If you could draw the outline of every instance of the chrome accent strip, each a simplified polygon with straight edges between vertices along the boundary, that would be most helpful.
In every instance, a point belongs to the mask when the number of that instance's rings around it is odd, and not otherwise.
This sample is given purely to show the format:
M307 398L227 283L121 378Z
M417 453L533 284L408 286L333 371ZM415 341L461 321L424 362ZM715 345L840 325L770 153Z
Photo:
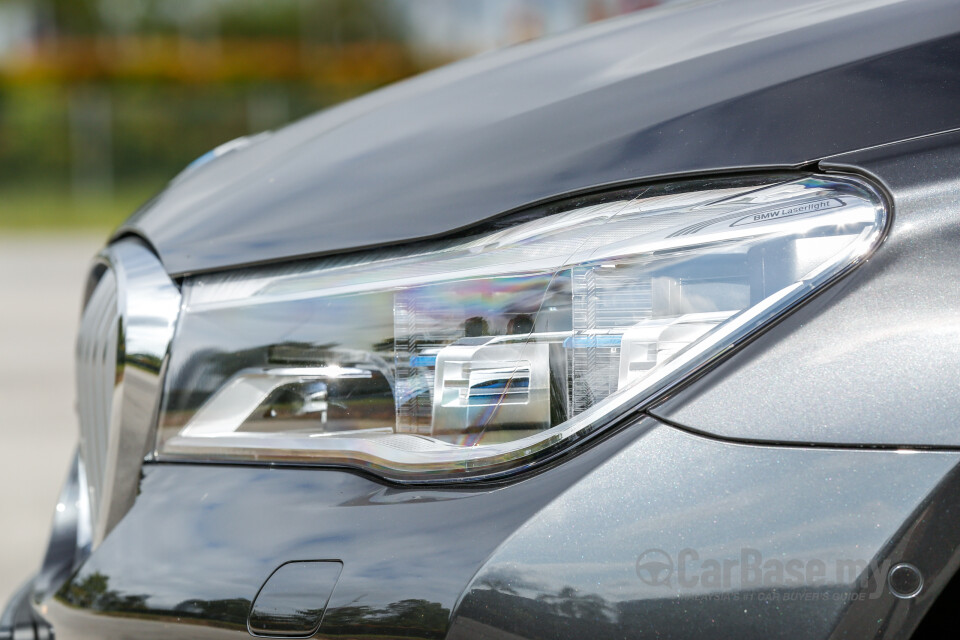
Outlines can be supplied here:
M34 600L38 602L54 592L78 569L90 554L90 513L85 470L78 451L75 455L67 478L62 488L54 515L51 531L46 553L40 570L33 581Z
M180 292L155 255L138 240L124 239L104 249L97 258L92 275L101 274L90 295L82 317L77 346L78 405L81 430L81 450L90 500L92 544L95 548L132 506L138 489L142 462L152 448L163 377L181 301Z
M106 434L109 425L117 367L119 317L117 283L115 273L98 265L94 271L103 271L89 298L81 320L77 343L77 402L81 428L80 447L86 471L88 493L91 512L98 513L105 474Z
M77 517L76 546L79 554L83 556L89 553L92 547L93 534L92 529L93 521L91 507L89 499L89 492L86 468L78 450L75 461L77 484L78 488L76 502Z

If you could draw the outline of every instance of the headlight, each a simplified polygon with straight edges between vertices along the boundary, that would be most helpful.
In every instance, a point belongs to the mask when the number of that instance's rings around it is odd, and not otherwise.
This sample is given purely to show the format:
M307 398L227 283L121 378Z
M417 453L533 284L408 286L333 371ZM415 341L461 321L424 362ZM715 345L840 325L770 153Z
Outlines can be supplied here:
M400 481L488 476L521 468L556 454L662 395L865 257L880 239L885 215L881 200L867 184L847 178L769 176L755 179L689 182L621 191L516 215L481 233L412 246L363 252L288 265L190 277L183 284L183 306L172 350L160 420L158 458L258 460L359 466Z

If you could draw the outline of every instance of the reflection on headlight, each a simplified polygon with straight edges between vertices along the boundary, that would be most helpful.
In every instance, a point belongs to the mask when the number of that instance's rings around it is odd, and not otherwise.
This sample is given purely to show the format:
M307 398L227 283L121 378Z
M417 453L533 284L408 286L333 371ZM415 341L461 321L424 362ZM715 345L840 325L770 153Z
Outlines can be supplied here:
M248 459L357 465L400 480L490 475L521 467L574 442L668 388L866 256L878 240L885 221L881 201L870 188L854 180L806 176L672 185L623 191L523 215L493 232L428 244L311 261L295 265L189 278L184 284L184 305L168 371L158 447L161 458Z

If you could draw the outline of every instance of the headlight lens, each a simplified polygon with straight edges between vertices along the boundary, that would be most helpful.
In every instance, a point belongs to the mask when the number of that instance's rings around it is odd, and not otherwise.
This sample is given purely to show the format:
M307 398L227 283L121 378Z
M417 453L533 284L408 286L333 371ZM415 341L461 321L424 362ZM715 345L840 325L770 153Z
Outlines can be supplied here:
M183 282L184 303L171 356L160 420L159 458L266 460L360 466L400 481L488 476L521 468L563 450L623 415L650 402L869 254L880 238L885 216L881 200L870 187L852 178L780 177L688 183L615 192L517 216L484 233L437 242L307 261L299 264L192 277Z

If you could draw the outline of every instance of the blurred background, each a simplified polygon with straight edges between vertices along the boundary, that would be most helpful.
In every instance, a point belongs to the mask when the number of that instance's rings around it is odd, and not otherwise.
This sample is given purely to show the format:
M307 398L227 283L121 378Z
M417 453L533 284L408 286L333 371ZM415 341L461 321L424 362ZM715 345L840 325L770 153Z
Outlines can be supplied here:
M0 0L0 499L0 603L39 566L58 492L76 443L74 412L73 341L78 319L81 287L90 260L110 231L188 163L214 146L242 135L276 127L336 103L450 61L575 28L579 25L662 4L649 0Z

